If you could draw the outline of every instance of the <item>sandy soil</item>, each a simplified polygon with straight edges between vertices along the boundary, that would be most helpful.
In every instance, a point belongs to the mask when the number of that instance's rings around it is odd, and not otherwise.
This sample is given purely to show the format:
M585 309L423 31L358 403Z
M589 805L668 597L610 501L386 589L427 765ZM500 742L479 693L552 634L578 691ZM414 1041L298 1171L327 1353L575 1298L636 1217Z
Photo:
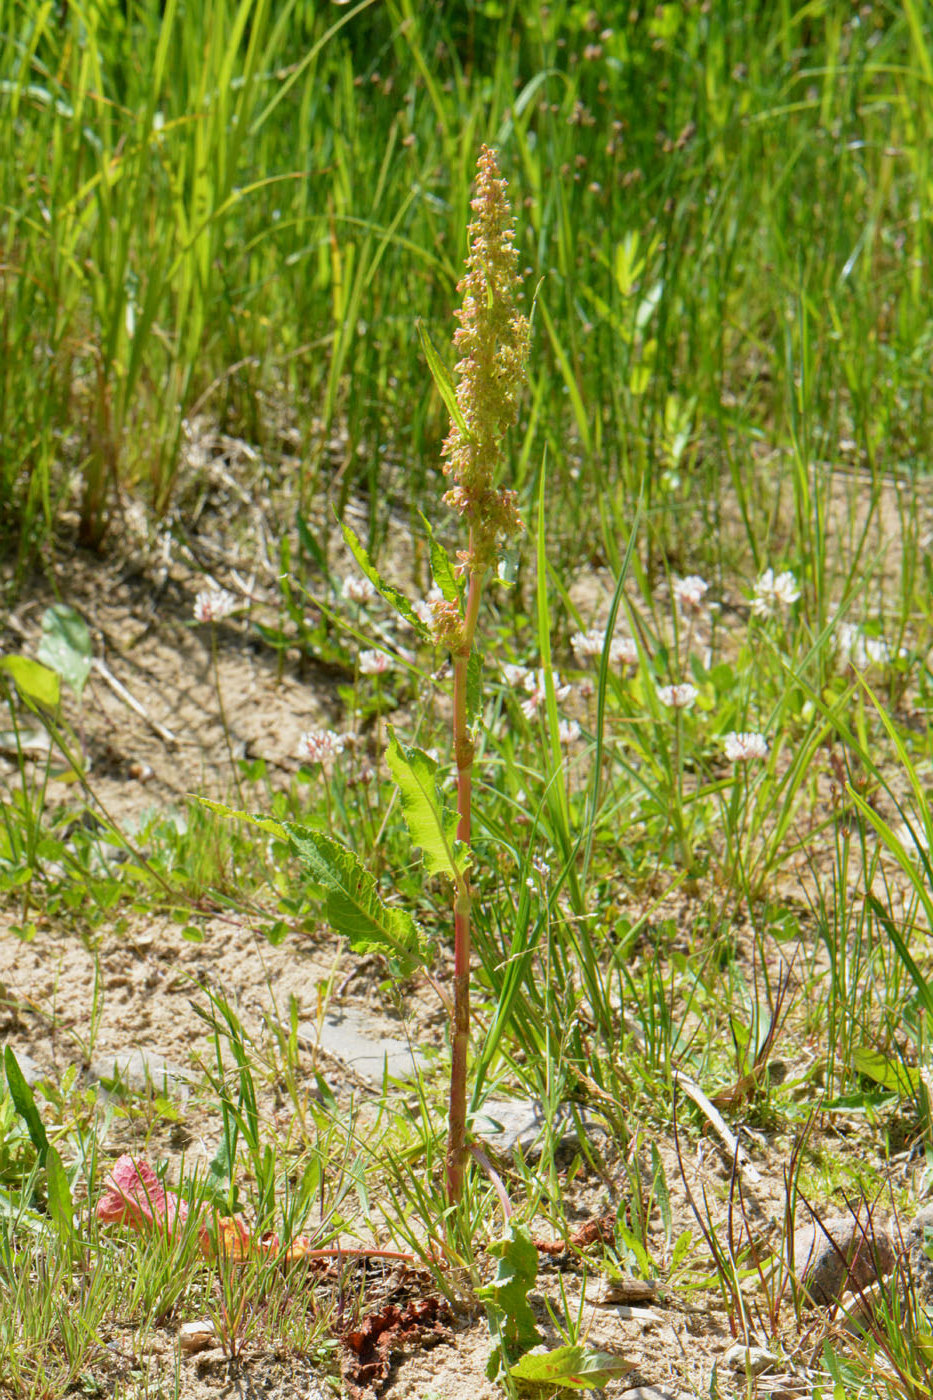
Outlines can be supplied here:
M273 1025L287 1023L292 998L303 1025L313 1027L324 1005L350 1004L369 1016L375 1034L400 1032L373 970L353 979L324 931L270 947L246 916L214 914L202 920L203 942L189 943L169 920L133 915L84 939L41 919L36 939L26 945L9 932L16 910L8 909L0 933L0 1037L56 1082L74 1065L82 1085L108 1056L137 1049L162 1056L179 1075L160 1107L147 1086L131 1095L134 1112L112 1115L102 1147L109 1155L128 1150L173 1164L207 1162L218 1147L219 1114L204 1073L212 1054L204 1023L191 1009L192 1001L206 1006L205 986L219 987L236 1009L259 1055L264 1113L285 1136L294 1110L278 1083ZM190 622L194 598L204 583L203 565L175 547L158 558L121 552L120 562L71 559L59 569L59 595L89 619L97 657L137 704L133 709L103 672L92 673L81 719L95 791L115 818L129 821L149 807L179 804L190 791L230 796L230 758L218 708L209 629ZM543 1301L558 1304L562 1283L572 1313L586 1287L579 1315L588 1344L625 1355L634 1369L605 1392L613 1398L640 1384L693 1395L708 1394L712 1366L734 1339L717 1293L674 1291L640 1307L596 1302L602 1282L564 1259L563 1270L544 1260L535 1302L548 1341L559 1342ZM219 677L235 757L264 758L275 781L287 782L298 766L298 737L304 729L338 722L336 687L352 678L340 669L286 652L282 660L254 639L245 620L230 619L217 627ZM179 1318L153 1335L147 1362L152 1380L167 1385L178 1370L179 1400L259 1394L280 1400L313 1400L332 1392L302 1359L248 1354L234 1373L216 1348L183 1358L176 1347ZM485 1320L459 1316L452 1324L450 1340L397 1357L385 1395L396 1400L491 1400L498 1392L483 1377L490 1342ZM784 1200L782 1172L791 1148L788 1139L757 1132L745 1140L762 1180L745 1188L749 1219L766 1240L780 1230ZM731 1165L710 1133L693 1142L684 1168L697 1202L705 1194L719 1224L727 1211ZM313 1095L320 1072L332 1088L342 1112L360 1099L361 1087L346 1067L319 1054L312 1033L302 1038L296 1083L298 1094ZM587 1219L617 1206L627 1191L626 1163L616 1159L608 1182L584 1174L570 1188L575 1218ZM257 569L248 580L218 550L217 581L248 592L254 616L272 622L278 608L273 566ZM8 620L5 648L34 651L42 612L57 593L39 583ZM806 1394L819 1346L816 1333L770 1376L762 1394ZM669 1132L657 1134L670 1186L675 1238L688 1228L699 1238ZM858 1123L837 1121L824 1138L827 1152L874 1151ZM410 1030L416 1045L441 1034L426 1000L415 995ZM651 1225L656 1258L670 1257L657 1219ZM574 595L589 606L601 595L599 582ZM751 1294L750 1311L763 1306L760 1295ZM708 1267L701 1245L693 1260Z

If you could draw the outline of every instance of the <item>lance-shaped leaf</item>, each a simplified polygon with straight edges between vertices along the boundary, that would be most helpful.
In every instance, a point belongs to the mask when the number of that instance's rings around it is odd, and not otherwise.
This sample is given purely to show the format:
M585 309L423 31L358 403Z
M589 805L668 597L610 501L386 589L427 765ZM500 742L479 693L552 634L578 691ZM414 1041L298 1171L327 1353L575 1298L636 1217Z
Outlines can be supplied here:
M430 632L413 611L412 606L405 594L384 579L374 565L365 547L349 524L343 520L341 527L345 541L361 570L381 595L424 640L430 640Z
M423 512L419 512L428 543L432 574L435 584L447 601L459 601L460 593L449 556L441 543L437 540L430 522Z
M360 953L381 952L392 960L401 975L407 975L431 961L431 949L421 928L406 910L386 904L379 895L373 877L348 848L333 838L307 827L285 822L290 844L317 885L323 890L327 917L337 933L347 938L354 951Z
M347 938L354 951L361 953L380 952L390 958L401 975L408 975L417 968L431 963L432 951L423 931L407 911L386 904L377 893L374 880L351 851L340 842L308 827L288 822L283 823L237 810L201 797L201 803L219 815L239 819L288 843L324 897L326 914L336 932Z
M422 849L425 868L429 874L443 874L455 883L462 877L463 870L457 860L456 841L457 813L445 804L437 786L437 763L421 749L402 747L390 726L387 762L400 791L402 810L413 843Z
M480 717L483 701L483 657L475 645L468 658L467 673L466 702L468 725L473 726Z
M197 800L200 804L218 815L228 818L232 818L244 821L256 828L275 836L283 842L289 841L289 834L282 824L262 815L253 815L199 795L195 795Z
M472 441L474 436L468 427L456 395L456 387L453 377L437 350L423 322L419 319L416 323L420 341L430 371L450 417L466 441Z

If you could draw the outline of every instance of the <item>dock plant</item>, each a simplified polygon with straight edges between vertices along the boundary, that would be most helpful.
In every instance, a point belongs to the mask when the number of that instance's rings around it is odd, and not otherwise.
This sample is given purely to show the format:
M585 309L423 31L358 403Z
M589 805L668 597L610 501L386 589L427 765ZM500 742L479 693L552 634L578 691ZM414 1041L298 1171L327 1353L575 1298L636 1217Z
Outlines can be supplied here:
M404 747L390 727L386 759L400 791L401 805L413 842L422 849L425 873L446 877L453 891L454 975L452 996L428 970L435 948L408 911L383 899L372 876L341 841L307 826L252 816L248 819L287 842L323 895L327 920L356 953L381 952L399 977L423 967L450 1014L451 1068L445 1181L448 1204L455 1205L462 1197L467 1156L467 1086L469 1049L472 891L469 877L475 728L481 692L481 660L476 639L482 591L502 551L521 532L516 493L500 484L505 435L515 419L529 335L529 323L517 306L518 279L512 213L494 151L484 145L478 158L465 271L457 289L462 297L455 336L457 383L423 331L421 337L430 369L450 415L451 427L441 451L450 485L443 499L463 519L468 544L453 563L425 520L437 599L428 613L381 576L349 524L343 524L343 535L365 577L424 641L448 649L453 671L452 749L456 770L456 810L449 810L438 788L438 763L422 749Z

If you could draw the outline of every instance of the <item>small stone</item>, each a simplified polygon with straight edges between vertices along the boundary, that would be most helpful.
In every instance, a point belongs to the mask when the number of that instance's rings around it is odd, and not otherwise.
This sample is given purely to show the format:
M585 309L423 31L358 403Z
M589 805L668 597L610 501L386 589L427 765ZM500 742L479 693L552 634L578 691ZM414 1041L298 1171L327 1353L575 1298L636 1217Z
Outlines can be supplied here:
M325 1053L340 1060L374 1085L381 1085L385 1071L393 1079L412 1079L418 1069L426 1069L429 1061L405 1040L385 1037L363 1016L348 1008L327 1012L321 1024L319 1037L317 1025L302 1022L298 1029L301 1037L318 1044Z
M217 1340L213 1322L209 1319L182 1324L178 1332L178 1340L180 1349L187 1354L194 1354L214 1345Z
M904 1233L903 1242L907 1256L907 1265L910 1279L919 1298L928 1305L933 1299L933 1259L927 1251L933 1247L933 1205L927 1205L921 1209L910 1223Z
M514 1155L518 1149L529 1164L534 1163L540 1158L546 1122L541 1101L516 1098L488 1098L472 1123L473 1131L501 1156ZM615 1149L606 1125L597 1118L578 1109L579 1124L574 1120L569 1104L560 1104L551 1123L555 1137L554 1152L557 1165L568 1165L575 1155L583 1153L582 1132L596 1155L613 1155Z
M895 1257L890 1232L862 1208L858 1213L815 1219L798 1228L793 1235L793 1267L797 1278L814 1303L824 1305L835 1304L846 1290L868 1288L879 1278L894 1269Z
M118 1051L97 1055L92 1060L88 1071L90 1079L100 1081L106 1088L121 1089L138 1094L153 1094L187 1098L188 1088L193 1076L189 1071L170 1062L158 1051L137 1048L129 1051Z
M756 1376L760 1375L777 1364L777 1359L767 1349L760 1346L747 1346L737 1342L728 1348L722 1359L724 1365L733 1371L748 1375Z
M638 1386L621 1392L620 1400L678 1400L678 1395L652 1386Z

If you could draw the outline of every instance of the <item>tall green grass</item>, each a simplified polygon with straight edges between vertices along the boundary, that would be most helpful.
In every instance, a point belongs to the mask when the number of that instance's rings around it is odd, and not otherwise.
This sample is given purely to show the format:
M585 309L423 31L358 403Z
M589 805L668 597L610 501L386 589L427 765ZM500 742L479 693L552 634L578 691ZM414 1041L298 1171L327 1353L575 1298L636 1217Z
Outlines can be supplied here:
M817 620L825 619L825 529L821 501L829 467L844 457L871 472L925 470L929 458L926 372L930 334L921 274L929 253L930 44L917 5L751 7L727 0L696 10L671 4L597 23L578 5L417 7L404 0L333 7L302 0L210 0L182 11L175 0L95 0L62 6L7 0L0 7L0 347L0 492L9 539L25 550L45 533L76 526L81 542L100 547L121 493L139 488L158 514L169 509L183 462L183 421L196 411L261 445L274 470L283 423L298 421L303 467L294 489L308 499L334 486L333 439L341 441L337 491L370 490L375 538L385 520L376 498L414 507L434 473L444 418L438 400L424 395L415 317L445 333L463 242L472 158L480 139L495 142L520 194L523 252L538 287L534 394L520 476L530 500L544 442L551 448L550 488L577 503L557 544L572 564L596 522L610 563L637 496L645 495L651 547L686 551L697 516L715 526L726 489L738 505L756 565L772 520L775 461L790 454L794 528L787 545L808 572Z

